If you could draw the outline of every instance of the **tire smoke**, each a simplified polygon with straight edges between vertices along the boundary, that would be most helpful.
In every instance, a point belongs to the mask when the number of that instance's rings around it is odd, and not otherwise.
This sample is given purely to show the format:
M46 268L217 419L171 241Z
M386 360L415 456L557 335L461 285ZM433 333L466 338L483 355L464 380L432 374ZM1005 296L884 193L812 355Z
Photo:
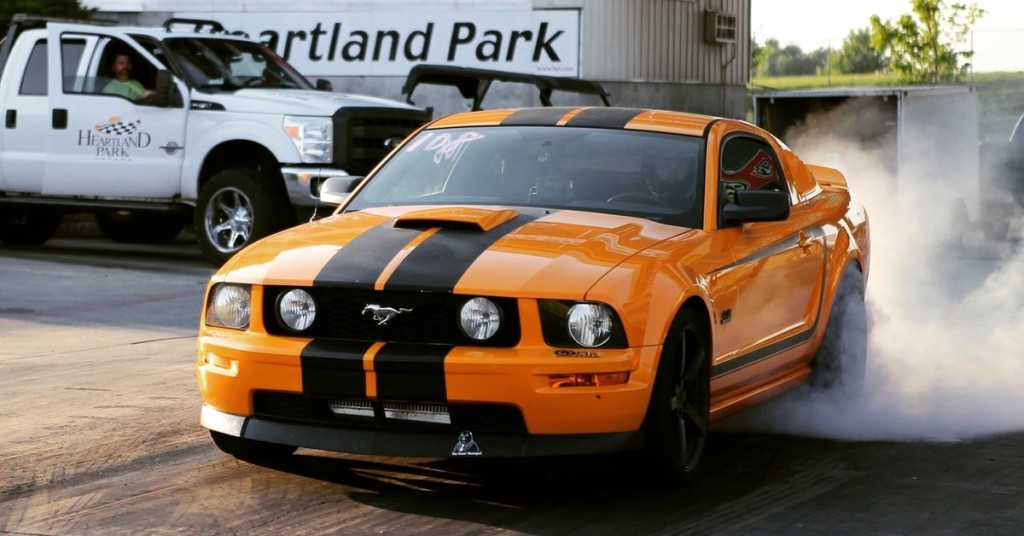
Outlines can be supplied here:
M859 396L804 387L717 424L724 430L766 431L849 440L954 441L1024 429L1024 252L1018 236L1024 222L1019 207L1010 218L1010 236L1004 241L990 241L982 231L983 212L968 210L968 222L959 204L949 203L926 184L930 181L913 181L923 187L896 187L896 180L878 153L887 149L829 135L836 122L866 120L863 111L844 118L842 107L806 126L796 136L786 135L795 152L807 161L835 167L845 174L854 192L864 200L871 221L872 259L866 294L868 309L868 361L863 391ZM939 162L945 156L937 143L934 158Z

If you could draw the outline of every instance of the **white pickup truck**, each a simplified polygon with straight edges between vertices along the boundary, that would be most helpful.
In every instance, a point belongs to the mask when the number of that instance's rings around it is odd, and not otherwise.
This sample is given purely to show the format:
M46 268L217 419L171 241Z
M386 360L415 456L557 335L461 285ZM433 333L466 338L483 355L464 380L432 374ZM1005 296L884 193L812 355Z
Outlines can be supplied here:
M316 206L319 186L328 176L363 176L390 150L390 146L430 119L432 112L394 101L331 92L328 81L309 82L266 46L228 33L215 21L171 19L161 28L118 27L54 21L18 15L0 47L0 97L5 123L0 132L0 242L10 245L40 245L54 235L65 213L92 212L102 232L118 242L155 243L172 239L190 222L203 255L219 265L248 243L308 217ZM109 92L116 60L123 64L125 55L131 63L130 77L147 89L145 98L134 100Z

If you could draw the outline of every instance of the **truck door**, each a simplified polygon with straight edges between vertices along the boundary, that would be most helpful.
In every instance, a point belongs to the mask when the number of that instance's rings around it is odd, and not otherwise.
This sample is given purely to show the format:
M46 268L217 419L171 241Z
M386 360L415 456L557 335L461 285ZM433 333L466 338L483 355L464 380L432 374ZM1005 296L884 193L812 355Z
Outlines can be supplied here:
M83 29L78 26L51 24L48 28L49 81L50 116L46 122L48 127L47 160L43 189L43 194L132 199L168 200L180 193L187 108L179 98L170 107L158 107L115 87L118 76L114 69L123 70L126 63L130 66L126 75L151 91L154 87L158 69L168 69L129 36L110 29ZM178 94L186 95L184 85L179 85Z
M47 155L47 138L49 130L49 106L47 96L47 41L43 35L26 33L20 37L7 61L2 87L5 124L0 134L0 167L3 176L0 185L5 192L41 193Z

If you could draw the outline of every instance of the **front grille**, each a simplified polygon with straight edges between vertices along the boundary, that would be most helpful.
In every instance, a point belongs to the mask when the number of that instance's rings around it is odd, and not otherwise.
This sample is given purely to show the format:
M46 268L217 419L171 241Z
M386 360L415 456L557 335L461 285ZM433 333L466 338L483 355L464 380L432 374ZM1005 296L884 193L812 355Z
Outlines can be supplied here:
M516 299L510 298L490 298L502 312L502 329L491 339L484 342L472 340L464 335L459 326L459 312L464 302L476 296L468 296L439 293L364 290L333 287L307 287L306 291L310 292L317 304L316 320L310 329L301 334L305 337L357 341L396 342L466 346L512 347L518 344L521 332ZM264 316L267 332L278 335L295 335L279 321L276 310L278 297L293 287L272 287L265 289ZM389 323L382 325L373 319L373 313L363 311L371 304L409 311L396 315Z
M386 146L386 141L392 138L404 139L410 133L431 119L431 112L413 109L356 107L339 109L334 115L334 165L343 169L354 175L365 175L385 157L391 149Z
M513 406L496 404L451 404L439 403L428 404L432 408L447 408L450 422L427 422L423 420L388 417L397 414L388 408L400 407L404 408L421 406L398 401L371 401L367 400L347 401L349 406L366 406L372 409L372 416L365 416L331 412L331 404L338 405L340 401L326 397L315 397L300 394L258 391L254 393L254 416L277 420L291 421L343 428L368 428L449 430L453 432L470 429L475 432L526 433L525 422L519 409Z

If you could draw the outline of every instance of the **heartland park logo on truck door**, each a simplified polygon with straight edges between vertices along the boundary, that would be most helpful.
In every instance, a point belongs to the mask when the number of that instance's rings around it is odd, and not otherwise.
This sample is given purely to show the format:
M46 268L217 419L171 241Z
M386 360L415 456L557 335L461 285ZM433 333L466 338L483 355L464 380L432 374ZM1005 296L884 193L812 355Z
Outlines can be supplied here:
M98 160L130 160L132 151L136 149L143 149L151 145L151 137L148 133L138 130L143 120L126 121L116 116L95 124L90 130L78 130L78 145L95 148L95 155Z

